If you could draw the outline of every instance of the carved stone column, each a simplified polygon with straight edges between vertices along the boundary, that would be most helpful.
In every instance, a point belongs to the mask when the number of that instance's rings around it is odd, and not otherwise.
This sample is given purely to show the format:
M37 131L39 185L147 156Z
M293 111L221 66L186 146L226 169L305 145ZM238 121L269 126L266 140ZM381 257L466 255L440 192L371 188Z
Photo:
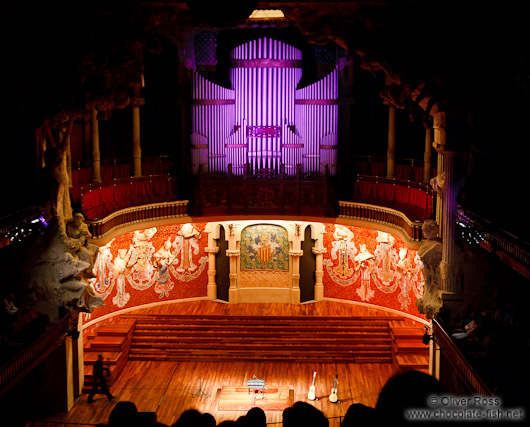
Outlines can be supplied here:
M229 303L238 303L238 291L237 287L238 275L238 262L240 254L240 250L227 250L226 254L230 259L230 269L229 278L230 282L229 295Z
M92 162L92 180L95 182L101 182L100 154L99 137L99 133L98 112L94 106L92 110L91 121L91 128Z
M424 158L423 183L429 183L431 176L432 149L433 139L433 129L434 128L430 127L425 130L425 145Z
M68 175L69 187L72 187L72 169L71 148L71 137L70 133L67 137L66 161L67 171Z
M312 251L316 256L316 262L314 295L315 301L322 301L324 297L323 292L324 294L323 277L324 274L323 269L323 255L328 250L325 248L313 247Z
M342 119L339 122L339 140L350 142L354 140L353 133L355 126L354 110L355 106L354 90L355 72L355 65L353 59L346 56L337 58L339 70L339 115ZM353 157L354 153L352 153L353 144L348 143L339 145L338 167L339 171L344 170L349 167L350 162Z
M395 161L396 139L396 107L392 105L388 105L388 114L389 112L388 121L388 137L387 160L387 178L395 178Z
M135 90L135 97L131 100L132 114L132 145L133 167L133 176L138 177L142 176L141 160L142 160L141 142L140 131L140 106L145 104L145 100L139 96L139 92L140 88L138 86Z
M289 253L292 263L292 281L291 304L300 304L300 289L299 285L300 279L299 265L300 257L303 256L303 250L290 250Z
M208 253L208 276L207 295L209 300L213 300L217 299L216 271L216 259L215 255L219 252L219 247L206 247L204 252Z
M456 178L456 158L459 152L449 150L447 138L447 112L441 111L433 114L434 141L433 145L439 153L439 157L443 157L443 171L444 177L443 190L439 192L438 201L441 199L442 205L440 212L437 211L437 217L439 216L441 221L442 251L442 259L440 263L441 288L444 293L449 293L453 294L458 292L456 280L456 247L455 242L457 199L458 184ZM452 129L452 139L458 141L458 126ZM439 170L438 172L439 176L443 172Z
M433 136L434 140L432 144L435 149L439 152L437 164L437 175L441 175L444 171L444 158L441 152L445 144L446 135L445 132L445 113L438 113L433 116ZM443 214L443 196L437 191L436 212L436 221L440 227L439 234L441 237L443 234L443 222L442 218Z
M456 266L456 261L455 250L456 252L455 240L457 205L456 201L457 197L456 191L455 168L455 161L458 153L454 152L443 151L444 162L445 182L443 194L443 216L442 239L443 243L442 254L442 260L440 266L442 289L444 292L457 293L457 286L455 274Z

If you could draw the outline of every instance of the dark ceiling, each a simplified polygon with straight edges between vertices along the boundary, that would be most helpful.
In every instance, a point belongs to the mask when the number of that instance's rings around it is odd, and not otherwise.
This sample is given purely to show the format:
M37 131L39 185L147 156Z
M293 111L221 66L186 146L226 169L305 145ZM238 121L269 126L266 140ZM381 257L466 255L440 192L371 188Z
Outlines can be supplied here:
M420 115L434 105L458 113L458 123L453 132L467 157L467 167L475 171L471 180L477 200L486 196L496 200L500 207L519 196L519 180L524 179L529 141L526 125L529 115L529 28L523 2L510 0L499 3L454 0L439 2L418 0L370 1L274 1L266 2L193 0L186 1L77 1L53 0L39 3L9 2L1 6L4 20L2 27L3 116L9 129L2 144L7 159L25 159L34 156L34 131L46 118L55 116L61 111L82 111L94 101L111 109L127 105L130 85L136 84L143 70L142 51L156 52L157 41L163 36L176 45L184 43L195 28L242 28L244 15L258 3L259 8L282 8L289 22L311 43L323 43L330 40L342 46L360 67L384 75L386 84L381 90L382 95L399 107Z

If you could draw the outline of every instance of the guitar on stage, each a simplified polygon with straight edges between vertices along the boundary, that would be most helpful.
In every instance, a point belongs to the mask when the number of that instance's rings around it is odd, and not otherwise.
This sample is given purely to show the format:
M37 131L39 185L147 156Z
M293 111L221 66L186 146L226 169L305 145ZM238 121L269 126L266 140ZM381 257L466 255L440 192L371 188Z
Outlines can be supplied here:
M336 403L338 402L337 389L337 383L338 375L336 375L333 389L332 390L330 395L329 396L329 401L332 403Z
M312 385L310 387L307 398L310 400L315 400L317 399L315 393L315 380L317 372L315 370L313 377Z

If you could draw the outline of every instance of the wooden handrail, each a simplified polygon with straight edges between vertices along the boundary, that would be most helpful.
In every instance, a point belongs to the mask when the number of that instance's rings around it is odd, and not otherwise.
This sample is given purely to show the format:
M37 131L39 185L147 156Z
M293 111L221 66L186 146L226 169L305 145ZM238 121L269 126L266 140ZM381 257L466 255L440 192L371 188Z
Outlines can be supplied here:
M70 321L70 314L62 318L52 326L40 337L3 365L0 369L0 396L4 394L58 347L63 343L68 332Z
M122 209L114 212L101 220L86 221L92 235L92 239L99 239L104 238L117 229L130 225L150 220L156 220L180 217L188 215L188 200L163 202Z
M496 255L499 259L526 278L530 279L530 245L529 243L498 227L481 217L468 210L462 210L457 213L457 223L466 229L475 234L476 242L484 249Z
M471 365L455 344L453 340L446 331L441 322L436 316L432 321L433 327L433 335L438 344L455 371L468 387L471 392L484 396L492 396L493 394L472 367Z
M422 240L422 222L412 221L404 214L396 210L379 206L361 203L343 201L339 201L339 218L356 219L381 224L398 229L408 235L411 240L418 242Z
M362 181L380 183L384 183L396 185L400 185L424 191L432 196L436 193L428 183L424 183L411 180L400 179L394 178L389 178L380 176L362 175L358 174L355 179L357 181Z

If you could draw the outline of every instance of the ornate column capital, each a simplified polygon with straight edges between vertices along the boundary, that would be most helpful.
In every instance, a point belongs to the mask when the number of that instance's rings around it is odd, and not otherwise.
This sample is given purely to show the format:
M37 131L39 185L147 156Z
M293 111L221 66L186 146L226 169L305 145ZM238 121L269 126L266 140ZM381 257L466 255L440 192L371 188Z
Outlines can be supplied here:
M240 250L226 250L226 255L229 257L236 257L240 256Z
M312 250L313 253L318 255L319 254L323 254L327 252L327 248L317 248L313 247Z
M322 271L315 271L315 278L321 278L319 279L323 278L324 274L324 272Z
M215 254L219 252L219 247L208 247L204 248L204 250L205 252L211 254Z
M295 257L299 257L303 256L303 250L289 250L289 255Z

